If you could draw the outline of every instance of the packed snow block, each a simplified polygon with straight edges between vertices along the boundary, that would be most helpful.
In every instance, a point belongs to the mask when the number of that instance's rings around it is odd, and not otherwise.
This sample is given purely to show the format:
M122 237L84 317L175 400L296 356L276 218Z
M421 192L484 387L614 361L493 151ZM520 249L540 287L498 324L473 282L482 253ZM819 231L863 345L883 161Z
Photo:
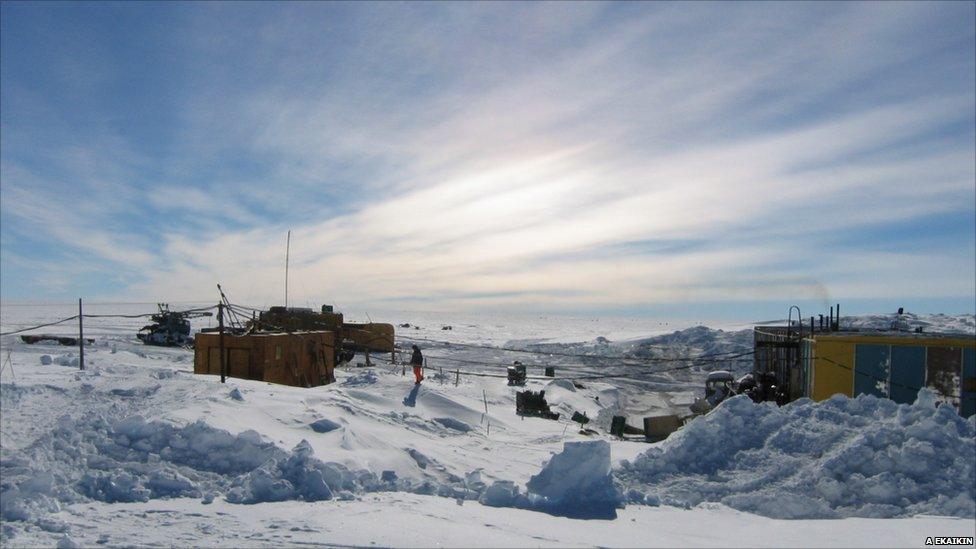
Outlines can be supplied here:
M108 503L125 502L144 502L149 500L151 491L140 484L141 479L125 471L114 473L89 473L84 475L79 483L79 488L82 493L92 499Z
M729 398L710 413L693 420L659 446L651 448L615 472L616 479L627 488L642 491L647 497L682 505L696 505L703 502L719 502L734 508L775 518L898 517L920 514L946 515L972 518L976 513L976 463L976 418L963 419L948 405L937 405L935 393L923 388L914 404L902 404L867 394L852 398L839 395L818 403L805 398L779 408L771 403L756 404L744 395Z
M479 468L466 474L464 480L464 485L467 489L479 492L483 491L486 487L486 484L483 479L482 474L482 469Z
M610 473L610 444L606 441L584 441L580 442L566 442L562 452L553 456L540 472L528 481L526 488L540 509L553 514L577 518L607 519L616 517L616 509L621 501Z
M201 497L201 492L193 482L181 474L177 471L165 470L155 470L149 474L149 478L146 486L150 491L151 498L180 497Z
M79 357L76 357L69 353L65 355L60 355L53 359L53 362L59 365L63 366L74 367L78 367L80 363Z
M525 505L520 494L517 486L511 481L496 481L486 489L482 493L478 500L483 505L495 507L521 507Z

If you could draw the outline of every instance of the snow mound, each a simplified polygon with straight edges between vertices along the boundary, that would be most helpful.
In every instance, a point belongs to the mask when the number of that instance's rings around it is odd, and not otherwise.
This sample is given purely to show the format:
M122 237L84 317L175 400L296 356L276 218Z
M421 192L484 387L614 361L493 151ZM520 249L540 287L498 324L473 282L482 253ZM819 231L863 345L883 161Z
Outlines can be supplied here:
M550 513L578 518L615 518L620 499L614 486L610 471L610 444L606 441L565 442L563 451L552 458L541 471L529 480L526 486L529 493L537 497L537 504ZM493 493L499 490L489 490L485 494Z
M623 462L616 478L629 491L629 501L695 506L702 502L719 502L734 508L775 518L891 517L930 514L973 518L976 513L974 458L976 454L976 417L964 420L949 406L936 406L934 393L923 389L914 405L906 405L868 395L851 398L838 395L820 404L805 398L780 408L770 403L756 404L744 396L730 398L709 414L695 419L659 446L650 448L631 463Z
M254 430L234 435L199 421L183 426L131 416L120 421L109 421L97 414L79 418L61 417L53 431L40 439L21 456L1 461L0 516L7 520L37 521L67 504L90 500L108 502L137 502L170 497L200 497L204 494L226 494L229 501L243 503L289 499L319 500L331 498L333 493L344 490L364 491L377 486L375 475L365 472L352 472L342 465L322 462L314 458L306 441L289 453L266 441Z
M267 441L259 433L249 430L235 435L199 420L184 426L161 421L148 421L137 415L114 421L94 412L78 418L62 415L54 428L16 456L0 460L0 519L31 522L49 531L60 531L61 525L48 517L70 504L94 500L107 503L145 502L151 499L185 497L201 498L205 504L222 495L229 503L248 504L292 500L314 501L334 499L352 499L358 494L380 491L399 491L463 499L478 499L485 486L467 486L465 479L449 473L442 466L416 451L409 452L420 468L434 471L421 479L378 478L374 472L316 459L309 443L304 439L289 452ZM342 426L326 418L309 424L313 430L326 432ZM467 424L446 422L449 428L462 430Z
M293 500L316 501L333 499L334 494L341 491L354 492L362 491L365 487L374 488L379 484L374 474L366 472L357 475L341 464L335 463L325 463L313 457L313 452L307 440L303 440L287 455L273 458L247 474L237 478L227 495L227 500L232 503L255 503Z
M726 331L719 329L714 329L704 326L696 326L690 328L639 340L633 342L633 355L643 357L663 357L673 353L677 356L686 356L690 355L735 352L745 352L751 350L753 346L753 330L749 329L734 331Z

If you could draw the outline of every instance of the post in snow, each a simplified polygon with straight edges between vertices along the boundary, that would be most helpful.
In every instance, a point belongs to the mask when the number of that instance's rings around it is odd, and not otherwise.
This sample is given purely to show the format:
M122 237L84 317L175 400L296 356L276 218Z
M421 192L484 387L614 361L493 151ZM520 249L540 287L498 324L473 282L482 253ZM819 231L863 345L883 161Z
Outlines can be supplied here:
M82 298L79 298L78 302L79 308L78 318L79 322L79 366L80 370L85 370L84 361L84 346L83 323L83 319Z
M224 338L224 314L223 316L224 306L222 300L218 305L218 321L219 329L220 367L221 383L225 383L226 381L225 355Z

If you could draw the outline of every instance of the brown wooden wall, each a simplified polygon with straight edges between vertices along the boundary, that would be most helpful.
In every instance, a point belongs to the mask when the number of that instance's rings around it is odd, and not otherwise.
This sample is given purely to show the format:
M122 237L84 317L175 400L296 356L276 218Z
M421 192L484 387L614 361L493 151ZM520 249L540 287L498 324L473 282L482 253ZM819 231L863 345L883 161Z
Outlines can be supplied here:
M344 339L353 342L358 349L379 352L393 352L394 348L394 325L385 323L344 323L342 326L342 334Z
M231 377L259 380L287 385L309 387L330 383L333 378L335 336L333 332L320 331L314 332L280 333L261 333L238 336L224 334L225 355L227 359L227 374ZM220 375L220 335L212 333L200 333L195 337L194 373Z

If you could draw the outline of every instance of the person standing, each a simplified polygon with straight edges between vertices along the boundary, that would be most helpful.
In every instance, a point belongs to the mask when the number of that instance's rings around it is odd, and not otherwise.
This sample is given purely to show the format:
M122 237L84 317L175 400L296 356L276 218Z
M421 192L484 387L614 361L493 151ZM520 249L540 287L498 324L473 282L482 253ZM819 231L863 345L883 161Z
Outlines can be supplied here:
M424 379L422 371L423 365L423 356L419 347L415 343L412 347L412 356L410 362L413 368L416 380L415 384L420 384L423 379Z

